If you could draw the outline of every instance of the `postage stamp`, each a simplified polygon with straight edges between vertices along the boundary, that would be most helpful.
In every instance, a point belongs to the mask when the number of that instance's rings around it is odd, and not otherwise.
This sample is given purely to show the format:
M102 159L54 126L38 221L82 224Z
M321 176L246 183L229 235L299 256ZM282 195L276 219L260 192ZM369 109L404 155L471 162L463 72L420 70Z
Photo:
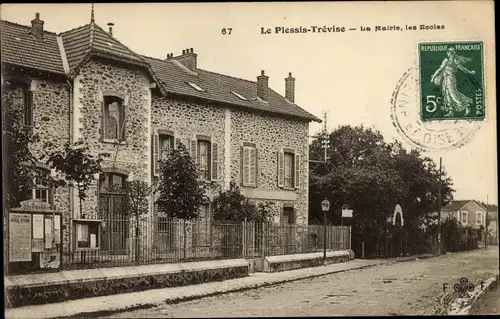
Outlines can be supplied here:
M485 115L483 42L479 41L471 42L444 42L420 43L418 47L419 59L420 112L422 121L463 120L485 120Z
M392 94L391 101L391 120L393 125L403 139L414 147L427 152L437 152L450 151L462 147L467 144L481 127L484 121L472 120L468 118L464 119L455 119L451 121L440 121L436 120L426 121L422 120L422 115L418 100L422 94L419 88L419 67L412 67L403 73Z

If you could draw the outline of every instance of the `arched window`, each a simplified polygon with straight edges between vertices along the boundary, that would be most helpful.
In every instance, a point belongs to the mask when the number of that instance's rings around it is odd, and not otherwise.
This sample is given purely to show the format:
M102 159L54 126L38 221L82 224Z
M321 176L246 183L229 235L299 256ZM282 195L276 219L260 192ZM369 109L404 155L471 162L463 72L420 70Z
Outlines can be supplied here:
M118 97L112 96L104 96L103 100L102 113L102 121L103 138L107 140L114 140L121 141L125 140L125 117L124 104L122 99Z

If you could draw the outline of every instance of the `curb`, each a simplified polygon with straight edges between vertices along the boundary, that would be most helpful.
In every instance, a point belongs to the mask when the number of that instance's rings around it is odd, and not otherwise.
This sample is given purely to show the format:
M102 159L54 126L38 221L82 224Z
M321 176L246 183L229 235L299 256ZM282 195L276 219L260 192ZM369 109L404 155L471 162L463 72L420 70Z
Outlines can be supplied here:
M186 296L175 298L169 298L161 302L137 304L126 308L110 310L84 312L69 316L59 317L52 317L55 318L83 318L104 316L137 310L141 310L154 308L163 305L175 304L220 295L245 291L266 287L270 287L275 285L307 279L320 277L332 274L364 269L382 265L388 265L392 264L436 257L436 255L422 255L409 257L399 260L391 260L383 261L369 265L365 265L354 268L342 270L333 270L318 274L306 275L288 279L280 279L271 282L265 281L261 283L248 285L236 288L231 288L227 290L221 290L203 294L194 294L190 296Z
M497 284L498 276L494 276L496 277L491 277L486 280L485 284L481 290L476 294L474 296L471 302L465 307L461 309L455 309L449 312L448 315L469 315L472 308L491 288L489 288L496 284ZM457 306L458 302L456 301L451 305L455 305Z

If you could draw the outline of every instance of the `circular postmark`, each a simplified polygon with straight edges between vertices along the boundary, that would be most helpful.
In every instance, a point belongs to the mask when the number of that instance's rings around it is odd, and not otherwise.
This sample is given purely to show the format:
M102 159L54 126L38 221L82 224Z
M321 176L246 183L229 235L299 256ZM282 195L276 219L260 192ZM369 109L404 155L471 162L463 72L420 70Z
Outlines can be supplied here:
M400 135L411 145L424 151L447 151L459 148L465 145L470 140L481 127L481 122L468 120L453 120L423 121L420 117L418 72L418 68L410 68L403 74L396 87L392 95L391 102L391 120Z

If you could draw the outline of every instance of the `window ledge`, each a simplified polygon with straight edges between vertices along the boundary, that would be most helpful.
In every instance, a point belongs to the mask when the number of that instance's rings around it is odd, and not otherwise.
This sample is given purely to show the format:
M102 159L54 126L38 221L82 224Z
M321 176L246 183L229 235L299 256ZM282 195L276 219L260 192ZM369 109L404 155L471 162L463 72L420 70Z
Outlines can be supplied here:
M290 191L295 191L298 189L291 187L282 187L283 190Z
M240 186L247 188L257 188L257 185L253 184L243 184Z
M110 144L129 145L128 144L126 141L119 141L115 139L103 139L99 140L103 143Z

